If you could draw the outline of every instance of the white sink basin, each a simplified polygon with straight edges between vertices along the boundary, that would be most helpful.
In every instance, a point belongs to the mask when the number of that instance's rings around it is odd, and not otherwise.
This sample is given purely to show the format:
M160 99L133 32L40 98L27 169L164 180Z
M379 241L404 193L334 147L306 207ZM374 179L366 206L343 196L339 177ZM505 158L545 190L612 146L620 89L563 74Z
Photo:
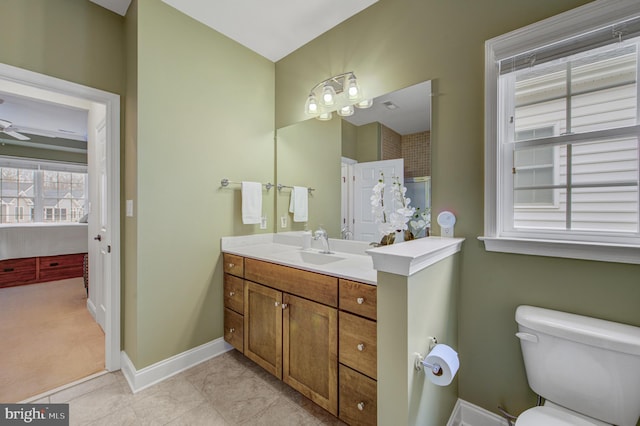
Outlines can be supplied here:
M298 251L284 252L282 253L274 254L274 256L283 260L288 261L304 263L316 265L324 265L340 261L346 258L335 254L327 254L314 251L304 251L300 250Z

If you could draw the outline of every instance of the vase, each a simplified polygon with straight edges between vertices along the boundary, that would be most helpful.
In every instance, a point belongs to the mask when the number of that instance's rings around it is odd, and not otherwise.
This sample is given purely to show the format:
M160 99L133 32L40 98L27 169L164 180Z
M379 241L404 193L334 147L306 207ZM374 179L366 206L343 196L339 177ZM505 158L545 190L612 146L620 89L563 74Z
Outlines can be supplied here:
M395 232L393 232L383 236L381 240L380 245L390 245L394 243L395 239Z

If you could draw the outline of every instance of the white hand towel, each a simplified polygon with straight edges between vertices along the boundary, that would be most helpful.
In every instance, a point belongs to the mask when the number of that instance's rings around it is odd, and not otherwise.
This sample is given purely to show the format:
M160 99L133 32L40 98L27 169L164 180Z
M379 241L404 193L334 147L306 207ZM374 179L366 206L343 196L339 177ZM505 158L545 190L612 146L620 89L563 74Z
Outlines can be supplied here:
M262 204L262 184L257 182L242 182L242 216L243 224L258 224L261 222Z
M294 222L308 222L308 188L304 187L300 187L294 186L291 192L289 211L295 214L293 218Z

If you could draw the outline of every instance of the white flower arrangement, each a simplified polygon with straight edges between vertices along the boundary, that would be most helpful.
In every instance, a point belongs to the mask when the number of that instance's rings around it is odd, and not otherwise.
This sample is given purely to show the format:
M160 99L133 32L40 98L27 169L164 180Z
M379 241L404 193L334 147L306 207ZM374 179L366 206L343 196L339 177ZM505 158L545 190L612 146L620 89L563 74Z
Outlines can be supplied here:
M413 235L417 238L424 236L428 236L427 229L430 228L431 212L430 208L427 208L421 212L419 208L417 208L412 220L409 221L409 226ZM425 235L422 235L423 231Z
M394 176L391 188L393 198L398 201L401 207L389 213L385 210L384 201L384 191L385 187L384 174L380 172L380 177L377 184L373 187L371 199L372 211L380 233L384 236L396 232L407 230L408 228L407 222L415 214L415 208L410 207L410 198L405 197L406 187L400 185L399 178Z

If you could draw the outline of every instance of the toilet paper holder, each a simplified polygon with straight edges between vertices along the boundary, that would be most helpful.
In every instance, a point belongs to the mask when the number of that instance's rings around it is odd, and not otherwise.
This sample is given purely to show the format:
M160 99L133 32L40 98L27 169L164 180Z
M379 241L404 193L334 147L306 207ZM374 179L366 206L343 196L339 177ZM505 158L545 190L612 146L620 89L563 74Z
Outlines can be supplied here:
M416 352L414 355L416 356L414 366L417 371L421 371L425 367L430 369L432 373L436 376L441 376L443 373L442 367L438 363L431 364L425 361L426 356ZM427 354L433 349L438 342L436 337L429 336L429 348Z

